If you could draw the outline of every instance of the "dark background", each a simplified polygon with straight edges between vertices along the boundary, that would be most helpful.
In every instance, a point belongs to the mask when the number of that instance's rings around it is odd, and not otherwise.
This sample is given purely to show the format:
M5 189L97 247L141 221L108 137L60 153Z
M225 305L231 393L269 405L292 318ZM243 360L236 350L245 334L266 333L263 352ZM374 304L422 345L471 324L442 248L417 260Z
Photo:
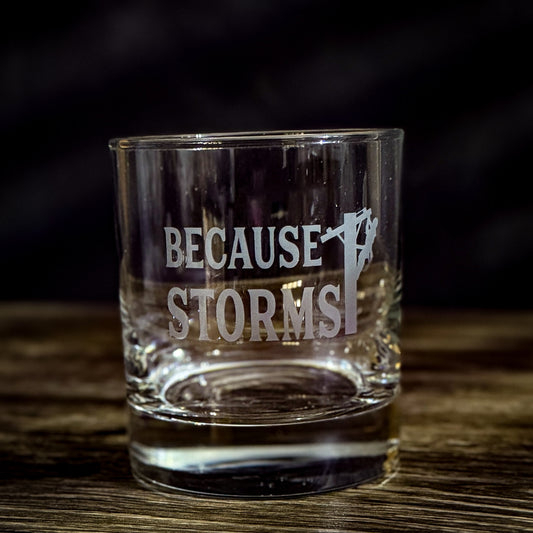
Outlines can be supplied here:
M406 133L404 168L404 245L405 303L413 305L530 308L532 299L533 213L531 158L533 147L533 4L532 0L434 3L237 0L210 1L130 1L65 3L58 9L47 4L14 3L2 21L0 124L2 157L2 187L0 194L1 300L116 300L118 263L114 238L112 170L106 142L112 137L138 134L280 129L363 127L402 127Z

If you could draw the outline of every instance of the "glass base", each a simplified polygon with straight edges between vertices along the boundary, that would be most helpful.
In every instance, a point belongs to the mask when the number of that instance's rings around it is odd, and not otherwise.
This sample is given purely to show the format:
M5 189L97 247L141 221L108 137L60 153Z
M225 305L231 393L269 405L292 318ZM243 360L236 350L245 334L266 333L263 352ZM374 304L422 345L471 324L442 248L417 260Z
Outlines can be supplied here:
M161 420L132 409L130 453L133 475L145 486L163 493L187 493L202 496L248 498L272 498L301 496L340 489L372 481L388 479L397 469L399 444L394 401L370 410L321 421L274 425L235 425L203 424L173 420Z

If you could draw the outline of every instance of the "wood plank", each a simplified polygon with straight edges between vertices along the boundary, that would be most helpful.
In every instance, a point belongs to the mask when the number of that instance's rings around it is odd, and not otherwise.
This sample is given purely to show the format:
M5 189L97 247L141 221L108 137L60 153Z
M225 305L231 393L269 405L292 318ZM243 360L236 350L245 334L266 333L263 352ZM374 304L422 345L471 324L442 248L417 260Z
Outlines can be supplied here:
M401 469L393 479L381 486L372 485L304 498L262 501L204 499L187 496L164 497L141 488L131 477L126 448L124 385L118 315L115 307L61 304L1 304L0 309L0 402L0 531L48 532L103 531L276 531L285 532L386 531L533 531L533 413L531 402L533 387L533 312L408 311L403 332L404 362L403 375Z

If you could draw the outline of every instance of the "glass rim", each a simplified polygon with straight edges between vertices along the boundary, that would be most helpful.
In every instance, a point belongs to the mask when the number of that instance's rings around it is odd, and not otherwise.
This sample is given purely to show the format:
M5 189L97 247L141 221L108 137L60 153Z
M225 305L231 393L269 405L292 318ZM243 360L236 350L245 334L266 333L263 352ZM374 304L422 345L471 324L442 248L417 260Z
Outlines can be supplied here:
M120 137L113 138L108 142L111 150L138 149L174 149L231 148L247 146L284 145L313 143L324 144L346 142L365 142L403 139L404 131L399 128L364 128L359 129L328 129L251 131L203 133L191 134L172 134Z

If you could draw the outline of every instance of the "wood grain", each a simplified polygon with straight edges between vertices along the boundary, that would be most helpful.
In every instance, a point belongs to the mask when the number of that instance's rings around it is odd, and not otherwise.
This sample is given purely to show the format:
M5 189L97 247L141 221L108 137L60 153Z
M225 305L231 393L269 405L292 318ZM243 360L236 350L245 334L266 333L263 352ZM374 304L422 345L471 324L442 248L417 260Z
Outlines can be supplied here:
M256 501L203 499L184 496L164 497L137 486L130 474L126 446L123 374L118 315L115 307L57 304L1 304L0 309L0 477L0 530L16 532L160 531L277 531L281 532L500 531L533 531L533 407L533 312L464 312L416 310L407 313L403 332L404 364L403 372L401 469L385 486L368 486L299 499Z

